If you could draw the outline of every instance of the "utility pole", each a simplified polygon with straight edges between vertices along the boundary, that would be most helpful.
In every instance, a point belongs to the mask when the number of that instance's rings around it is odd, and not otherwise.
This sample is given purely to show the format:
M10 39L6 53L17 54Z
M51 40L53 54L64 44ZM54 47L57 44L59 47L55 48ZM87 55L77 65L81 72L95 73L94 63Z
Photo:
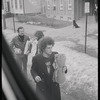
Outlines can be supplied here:
M6 11L2 10L2 20L3 28L6 29L6 23L5 16L5 12Z
M86 20L85 33L85 52L86 54L86 50L87 40L87 20L88 14L90 11L90 2L85 2L85 8Z
M87 17L88 17L86 12L86 22L85 33L85 52L86 54L86 50L87 40Z
M15 27L15 23L14 16L14 12L13 14L13 20L14 32L16 32Z
M24 0L23 1L23 12L25 15L25 4Z

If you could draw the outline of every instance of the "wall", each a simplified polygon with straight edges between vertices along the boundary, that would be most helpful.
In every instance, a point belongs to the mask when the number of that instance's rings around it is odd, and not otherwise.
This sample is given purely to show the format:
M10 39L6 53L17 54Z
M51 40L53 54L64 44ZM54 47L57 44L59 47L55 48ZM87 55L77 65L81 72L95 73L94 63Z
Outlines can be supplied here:
M42 1L41 6L41 13L44 14L46 13L46 0L40 0Z
M74 17L74 0L70 0L71 4L71 9L68 9L68 0L62 0L62 2L62 4L60 3L61 1L59 0L55 0L55 2L55 4L53 2L54 0L50 0L46 0L46 13L47 17L51 17L57 19L67 21L67 20L72 21ZM47 5L48 1L50 2L50 9L48 9ZM54 7L55 6L55 9ZM62 6L62 7L61 8L61 6Z
M85 0L74 0L74 19L76 20L80 20L78 19L83 18L81 17L85 15L84 10L84 4Z
M24 13L25 11L26 15L28 13L40 13L41 11L41 0L12 0L8 0L10 1L10 5L11 13L25 14ZM22 7L22 9L20 9L19 1L21 1ZM15 1L17 2L17 9L15 6Z
M24 0L25 13L40 13L41 11L41 0Z
M19 0L12 0L8 0L10 1L10 5L11 13L16 13L23 14L23 4L23 0L21 0L22 8L22 9L20 9ZM17 9L15 6L15 1L16 1L17 5Z

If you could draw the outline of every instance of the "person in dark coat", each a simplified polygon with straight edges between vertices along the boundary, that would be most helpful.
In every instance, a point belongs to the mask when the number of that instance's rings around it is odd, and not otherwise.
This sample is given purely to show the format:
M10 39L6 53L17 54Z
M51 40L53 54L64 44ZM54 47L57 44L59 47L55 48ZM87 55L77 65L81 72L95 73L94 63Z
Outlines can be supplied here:
M24 50L26 42L29 40L30 40L30 38L24 34L24 28L22 27L20 27L17 29L18 35L13 38L10 44L10 46L15 58L19 65L22 71L26 76L27 74L27 65L28 54L26 55L25 53L24 55Z
M44 38L44 35L42 31L36 31L35 35L34 35L36 38L38 42L43 36ZM40 52L39 48L38 50L38 45L37 43L36 51L35 55L39 54Z
M39 48L41 51L41 53L36 55L36 56L33 57L32 62L31 70L31 74L36 83L36 93L38 96L41 95L41 100L61 100L60 88L58 83L54 81L53 80L54 70L55 70L53 66L54 61L54 57L56 53L57 55L57 52L52 52L52 49L54 45L54 40L52 38L48 37L44 37L39 41L38 46L39 44Z

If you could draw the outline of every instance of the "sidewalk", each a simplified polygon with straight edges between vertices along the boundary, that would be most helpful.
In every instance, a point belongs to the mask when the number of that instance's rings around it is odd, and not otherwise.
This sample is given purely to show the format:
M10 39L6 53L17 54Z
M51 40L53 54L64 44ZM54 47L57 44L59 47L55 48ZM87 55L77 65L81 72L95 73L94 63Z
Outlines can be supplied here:
M61 93L61 97L62 99L60 100L89 100L91 96L91 98L95 98L97 97L97 92L98 88L97 90L98 84L98 79L97 75L98 73L97 69L98 71L97 59L86 54L79 52L76 51L69 48L65 46L66 44L66 41L57 41L54 46L53 50L58 52L60 53L64 53L66 57L66 64L68 69L68 73L66 75L66 82L62 85L60 85ZM30 73L31 63L31 59L32 55L30 54L27 70L29 82L32 86L33 87L35 88L35 84L33 79ZM13 31L12 33L10 29L9 32L10 33L9 35L7 30L7 34L5 31L5 34L7 38L7 41L9 38L9 42L11 38L15 35L17 35L17 33L13 34ZM73 46L76 44L74 44L70 42L68 42L70 43L66 45L69 45ZM87 93L86 91L87 89ZM94 99L96 100L98 99ZM77 97L78 96L80 97ZM80 99L77 99L78 98Z
M23 26L25 30L26 33L30 36L34 35L34 32L38 30L42 30L43 31L45 36L49 36L53 38L54 38L55 41L61 41L63 44L63 41L66 41L66 47L70 47L70 48L84 53L85 51L84 52L85 44L85 18L80 19L82 20L77 21L77 22L80 27L81 28L76 29L75 27L74 29L72 25L70 26L58 29L57 29L46 27L31 25L24 23L15 22L15 24L16 30L19 26ZM89 55L94 57L98 57L98 38L97 31L98 29L97 24L94 20L93 16L91 17L92 16L88 16L87 34L87 54L89 54ZM8 30L9 29L13 29L13 23L11 23L12 21L11 17L10 19L7 19L6 21Z
M64 53L66 56L66 64L68 68L68 72L66 75L66 80L65 84L61 86L61 90L62 100L89 100L90 98L97 98L97 93L98 81L97 83L98 78L97 75L98 71L97 62L98 64L97 58L90 55L84 53L84 48L85 24L85 19L81 19L83 20L77 22L80 27L81 28L76 29L72 27L74 26L63 27L65 28L56 29L45 27L30 25L25 25L27 24L23 23L24 24L16 22L16 30L19 26L23 26L25 30L25 31L29 36L33 35L36 30L43 30L45 36L51 36L55 41L56 42L53 50L57 51L60 53ZM96 23L94 22L90 24L88 24L88 36L87 47L91 49L89 50L93 49L93 52L90 53L92 53L96 52L97 55L98 43L98 37L94 35L96 33L93 33L97 30ZM13 29L11 22L6 22L9 24L7 25L9 29L4 30L4 34L7 39L8 42L12 41L10 40L18 33L14 33L11 29ZM30 73L31 64L31 60L29 60L28 65L28 77L32 86L34 86L32 77ZM76 49L80 49L80 46L82 51L83 48L83 53L81 50L80 52ZM80 95L79 96L79 97L76 96ZM91 36L92 34L92 38ZM96 100L98 99L94 99ZM82 90L79 90L80 89Z

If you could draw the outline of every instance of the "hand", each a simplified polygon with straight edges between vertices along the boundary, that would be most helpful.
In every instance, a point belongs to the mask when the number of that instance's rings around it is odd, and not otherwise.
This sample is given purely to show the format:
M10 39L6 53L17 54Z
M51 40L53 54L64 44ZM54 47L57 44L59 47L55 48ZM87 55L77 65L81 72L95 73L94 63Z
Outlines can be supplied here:
M22 53L21 49L17 48L14 49L16 55L17 54L21 54Z
M67 66L64 66L63 68L63 72L67 73Z
M29 53L29 49L25 55L29 55L30 51Z
M35 79L36 82L40 82L41 80L40 76L36 76Z

